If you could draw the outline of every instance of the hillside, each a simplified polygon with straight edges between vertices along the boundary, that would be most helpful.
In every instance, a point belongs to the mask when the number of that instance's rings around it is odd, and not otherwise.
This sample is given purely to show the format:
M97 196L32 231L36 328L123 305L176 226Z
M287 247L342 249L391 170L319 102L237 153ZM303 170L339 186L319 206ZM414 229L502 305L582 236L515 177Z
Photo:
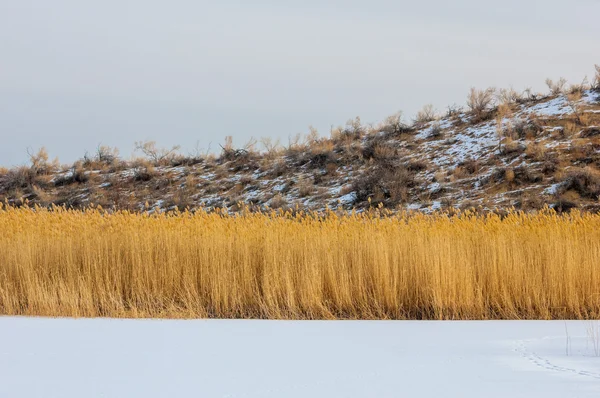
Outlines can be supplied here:
M451 107L440 117L429 107L424 108L413 123L403 123L400 113L375 126L362 125L358 118L332 131L329 138L321 138L314 130L308 136L292 138L285 148L263 139L264 150L258 150L258 142L251 142L242 148L236 148L227 139L219 155L201 154L183 157L174 150L158 149L151 141L137 145L144 157L126 161L119 158L117 150L101 147L94 156L87 156L72 165L62 166L50 161L44 151L31 156L31 165L12 169L0 169L0 201L15 204L26 202L46 206L53 204L79 208L93 204L108 208L155 211L162 210L227 207L231 211L239 210L241 204L256 209L282 209L295 208L318 211L329 209L364 209L370 206L427 211L439 209L480 207L487 210L511 208L534 210L548 205L562 211L573 208L600 211L600 91L596 85L578 85L565 89L564 81L548 82L551 94L519 94L511 90L471 90L466 108Z

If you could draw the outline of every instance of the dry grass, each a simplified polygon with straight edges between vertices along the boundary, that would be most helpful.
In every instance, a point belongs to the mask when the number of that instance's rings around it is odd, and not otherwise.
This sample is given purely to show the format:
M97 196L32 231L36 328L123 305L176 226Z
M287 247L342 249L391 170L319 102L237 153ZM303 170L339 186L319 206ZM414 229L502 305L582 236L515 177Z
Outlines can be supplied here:
M600 254L600 215L557 215L548 211L533 215L513 213L503 217L492 215L405 215L381 217L377 214L341 216L331 213L324 217L287 213L228 215L221 213L178 213L149 216L124 212L108 213L98 209L81 211L3 208L0 212L0 314L9 315L136 317L198 317L300 319L506 319L597 318L600 314L600 272L596 264Z

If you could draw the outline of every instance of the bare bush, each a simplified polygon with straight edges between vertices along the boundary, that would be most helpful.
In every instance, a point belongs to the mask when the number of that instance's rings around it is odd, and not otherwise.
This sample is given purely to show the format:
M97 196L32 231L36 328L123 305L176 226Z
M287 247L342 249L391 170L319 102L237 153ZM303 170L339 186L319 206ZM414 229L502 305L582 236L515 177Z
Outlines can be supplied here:
M81 162L76 162L71 169L71 171L65 175L57 178L53 181L55 186L59 186L70 185L76 183L81 184L86 183L89 179L89 175L85 171L83 167Z
M434 123L431 127L429 131L428 138L435 139L439 139L443 138L443 132L440 123Z
M280 144L280 140L279 139L275 140L269 137L264 137L262 138L261 138L260 142L266 152L267 156L273 156L277 154L282 148Z
M32 153L28 151L29 156L30 160L30 166L31 170L34 175L46 175L51 174L57 171L59 167L59 163L58 159L53 160L55 161L50 162L47 150L43 147L36 153Z
M320 136L317 129L312 126L309 126L309 132L304 139L304 143L305 145L309 145L320 140Z
M546 175L550 175L556 172L558 168L559 161L555 158L550 156L549 157L547 153L544 153L544 162L543 162L541 171Z
M182 212L187 211L194 208L195 204L191 194L191 190L186 186L180 187L174 192L172 196L165 201L165 207L170 210L174 210Z
M257 151L256 145L257 146L258 145L258 141L254 138L252 137L244 144L243 149L251 153L256 153Z
M516 208L526 211L534 210L535 211L543 209L545 204L545 199L535 192L528 190L524 190L520 192L517 200L514 204Z
M478 160L470 158L469 158L459 163L459 166L463 168L465 172L469 174L470 175L474 174L480 170L481 166Z
M566 84L567 83L566 79L561 77L558 81L553 81L552 79L548 78L544 81L548 87L550 91L551 95L558 95L564 93Z
M224 143L221 147L223 151L232 151L235 149L233 143L233 137L231 136L226 136L225 139Z
M233 162L234 166L232 171L238 172L238 171L254 169L259 167L256 161L257 156L256 149L257 140L252 138L240 149L236 149L233 145L232 136L226 136L224 145L221 145L222 151L219 160L222 162ZM271 158L268 159L264 158L264 160L270 162Z
M462 107L456 104L449 106L447 108L446 116L450 118L459 116L462 112L463 111Z
M375 137L366 142L363 147L361 153L362 157L366 160L372 160L376 162L381 163L392 162L396 160L398 152L397 148L381 137L376 135Z
M532 143L527 146L526 153L527 157L535 161L540 161L544 160L546 152L546 149L544 145L537 143L533 142L535 143Z
M41 188L37 186L32 186L31 193L29 197L31 199L38 205L45 207L49 206L53 203L54 199L53 195Z
M87 170L109 170L116 171L127 166L127 162L121 161L119 158L119 149L111 147L99 145L94 154L90 155L87 151L82 158L78 161L83 168Z
M557 200L556 202L552 203L551 207L558 213L567 213L574 209L578 208L579 204L563 196L560 196Z
M363 203L370 199L372 205L384 204L391 206L406 202L411 188L415 187L416 183L415 173L403 167L391 167L373 166L353 181L351 191L356 192L356 203Z
M286 208L288 204L285 198L279 193L278 192L269 202L269 207L273 209L281 209Z
M561 194L567 191L572 190L576 191L581 197L599 201L600 195L600 173L597 171L590 168L586 168L584 169L579 169L569 172L563 180L558 193Z
M595 67L595 73L594 78L592 82L592 88L595 90L600 90L600 65L597 64L593 67Z
M0 180L1 186L4 190L8 191L12 190L25 188L31 185L35 179L35 175L30 167L25 166L21 166L9 170Z
M462 166L461 165L457 165L452 171L452 176L451 174L450 180L454 182L462 179L468 176L469 174L467 170Z
M524 101L529 101L529 102L533 101L537 101L542 95L533 91L531 87L525 89L523 95L524 97Z
M6 171L4 175L0 175L0 188L8 191L18 189L30 188L34 185L42 186L47 185L50 180L50 175L58 171L59 167L58 158L51 162L49 161L48 154L45 148L41 148L38 152L34 153L28 152L30 159L30 166L20 166Z
M379 127L379 130L388 134L396 136L401 134L410 133L415 130L403 122L403 115L401 111L399 111L389 116L383 121Z
M306 149L306 145L303 141L302 134L296 134L296 135L288 137L288 145L284 149L286 157L290 159L291 162L295 164L299 162L303 157L304 152L305 153Z
M419 111L418 112L413 122L417 125L421 125L427 123L436 119L436 112L432 104L427 104Z
M184 158L183 163L190 166L206 161L212 156L215 154L211 154L211 144L210 142L206 150L200 147L200 143L201 142L197 141L192 151L188 152L188 156Z
M577 163L588 164L593 162L596 154L597 154L597 150L594 145L590 145L589 140L582 138L576 138L571 141L571 144L568 150L572 157L571 156L572 163Z
M472 114L478 118L483 118L490 109L494 102L494 95L496 90L493 88L488 88L484 90L480 90L475 88L471 88L470 92L467 99L467 105Z
M119 150L116 148L100 145L102 146L98 146L96 153L96 161L106 164L111 164L116 161L119 157Z
M158 174L153 165L150 161L146 160L142 160L137 162L135 169L133 177L134 181L146 182L151 180Z
M515 157L524 152L526 147L517 141L513 141L509 136L503 140L501 147L500 154L506 156Z
M347 121L345 126L339 126L337 127L331 126L330 131L330 139L335 142L347 142L351 141L360 140L369 130L369 126L363 125L361 121L360 117L356 117ZM316 129L314 129L315 134L316 136ZM312 129L311 132L312 135Z
M174 146L170 148L159 148L155 141L139 141L135 143L135 150L141 152L151 161L156 165L164 165L169 163L176 158L177 152L180 148L180 146Z
M542 176L538 173L533 172L527 167L520 166L515 168L508 167L496 169L488 179L488 183L490 181L500 182L504 181L508 183L513 187L542 181Z
M325 169L325 175L332 176L336 176L338 173L338 169L339 167L337 163L335 162L330 162L326 164Z
M272 177L278 177L282 176L286 174L290 171L290 166L285 159L281 158L277 158L273 160L265 159L266 161L261 162L261 166L260 170Z
M343 127L339 126L335 127L332 125L330 129L330 139L335 142L341 141L344 140L343 131Z
M423 160L411 160L406 166L406 167L409 171L417 173L420 172L427 170L428 166L426 162Z
M500 89L497 93L497 102L501 104L509 105L513 105L522 102L522 95L511 87L507 89Z
M310 169L321 169L325 168L328 164L333 163L337 163L333 150L334 150L334 144L329 140L321 140L323 141L314 142L310 147L303 160L303 163L307 163Z
M298 196L302 198L305 197L312 195L315 191L315 187L313 183L309 180L303 179L297 182Z
M286 150L290 151L291 150L300 150L304 149L304 145L302 143L302 134L299 133L292 136L291 134L288 138L288 144L286 148Z
M512 119L511 128L515 136L519 139L533 139L537 137L544 129L535 121L521 118Z
M590 88L590 86L588 82L586 77L581 83L577 84L571 84L567 90L567 94L572 95L577 95L582 96L584 93L586 89Z

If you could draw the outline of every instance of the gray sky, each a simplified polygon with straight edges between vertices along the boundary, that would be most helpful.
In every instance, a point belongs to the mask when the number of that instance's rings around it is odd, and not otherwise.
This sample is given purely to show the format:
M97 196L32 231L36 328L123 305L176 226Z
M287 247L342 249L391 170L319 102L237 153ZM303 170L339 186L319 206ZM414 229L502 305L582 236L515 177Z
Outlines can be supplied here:
M327 135L331 125L345 124L347 119L358 116L365 122L375 122L401 109L409 120L426 102L441 110L454 103L463 104L469 88L493 86L545 90L544 79L563 76L573 83L592 73L594 63L600 63L600 27L595 16L600 15L600 0L546 1L508 0L491 4L480 0L430 1L343 0L330 1L234 0L200 1L106 0L102 1L58 0L0 0L0 166L25 163L28 149L44 146L63 162L72 162L100 144L120 147L122 155L129 156L135 140L155 140L162 146L180 144L184 153L192 151L197 144L206 149L212 141L213 150L229 134L239 146L252 137L272 136L287 141L287 137L314 126Z

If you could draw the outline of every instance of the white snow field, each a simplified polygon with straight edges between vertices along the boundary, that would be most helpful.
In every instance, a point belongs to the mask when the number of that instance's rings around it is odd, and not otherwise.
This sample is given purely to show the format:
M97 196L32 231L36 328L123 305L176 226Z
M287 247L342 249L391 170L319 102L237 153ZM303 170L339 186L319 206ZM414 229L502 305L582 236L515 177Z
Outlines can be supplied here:
M175 397L437 397L528 397L600 397L600 357L595 356L593 340L587 333L591 322L532 321L454 322L302 321L239 321L201 320L196 321L14 318L0 318L0 397L6 398Z

